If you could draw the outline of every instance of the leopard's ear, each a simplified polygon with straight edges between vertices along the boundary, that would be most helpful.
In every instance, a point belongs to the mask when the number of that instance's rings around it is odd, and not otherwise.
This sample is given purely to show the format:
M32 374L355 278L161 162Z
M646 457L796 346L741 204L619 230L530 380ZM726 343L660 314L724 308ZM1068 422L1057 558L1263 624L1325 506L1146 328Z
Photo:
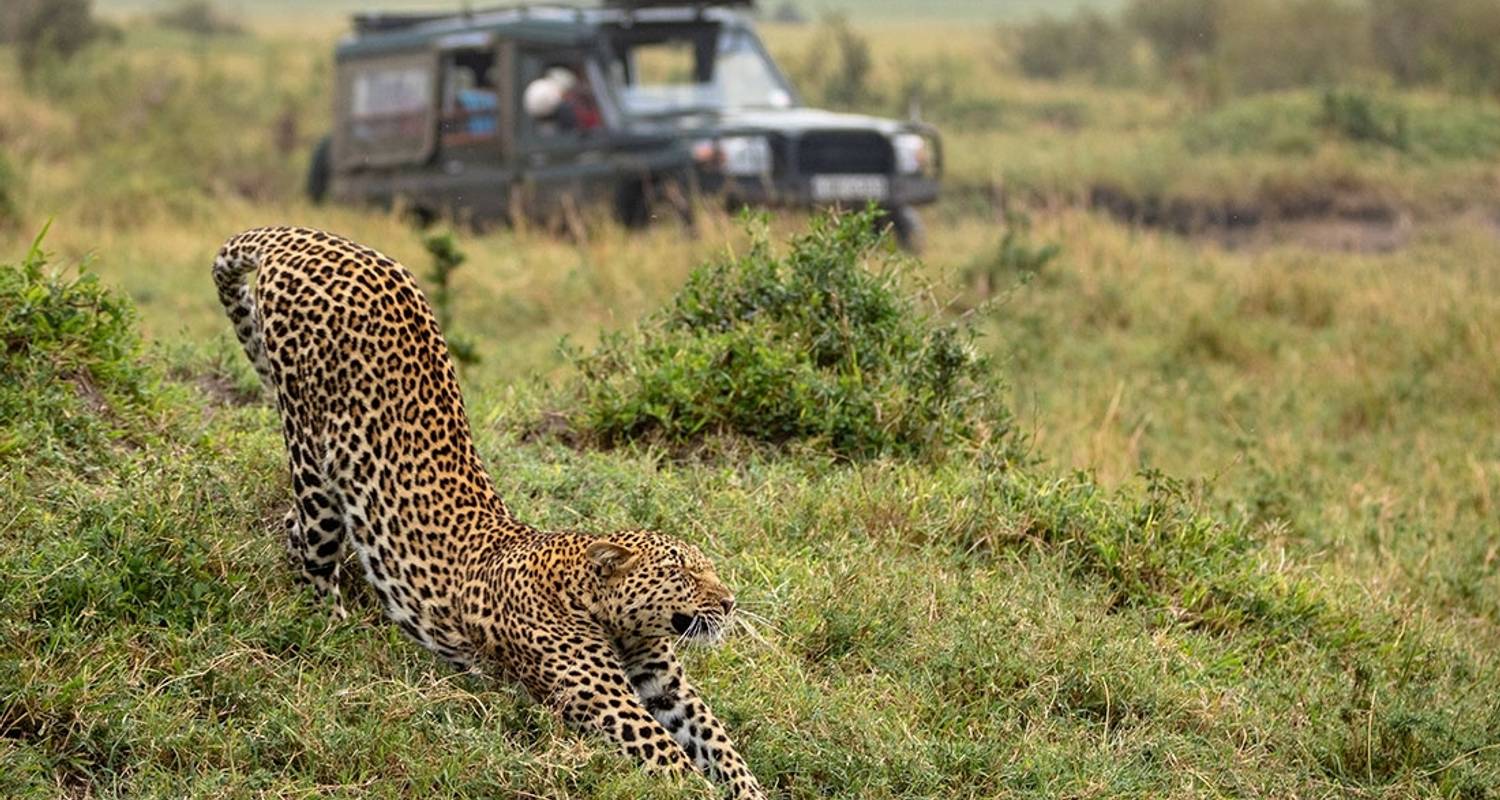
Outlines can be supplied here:
M635 551L622 545L605 540L601 540L590 543L585 554L589 562L601 568L607 575L626 570L634 564L636 557Z

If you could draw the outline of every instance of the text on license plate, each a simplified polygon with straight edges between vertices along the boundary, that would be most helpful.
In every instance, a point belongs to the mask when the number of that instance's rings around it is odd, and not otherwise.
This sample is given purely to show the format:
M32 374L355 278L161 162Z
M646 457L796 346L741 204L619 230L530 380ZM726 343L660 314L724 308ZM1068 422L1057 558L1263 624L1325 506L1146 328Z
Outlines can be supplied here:
M885 200L889 192L888 176L877 174L841 174L839 175L813 175L811 184L813 199L821 202L840 201Z

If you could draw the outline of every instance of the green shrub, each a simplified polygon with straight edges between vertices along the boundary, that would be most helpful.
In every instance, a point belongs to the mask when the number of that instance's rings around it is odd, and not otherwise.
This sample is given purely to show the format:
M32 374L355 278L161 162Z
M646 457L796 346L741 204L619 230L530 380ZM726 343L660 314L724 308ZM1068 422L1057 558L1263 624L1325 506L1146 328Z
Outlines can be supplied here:
M245 31L243 25L228 17L215 8L213 3L203 0L180 0L171 7L158 13L155 18L157 23L163 27L175 29L201 36L210 36L221 35L232 36L243 35Z
M836 14L824 17L815 36L802 57L785 60L793 83L806 100L816 106L843 109L865 108L881 103L881 98L868 79L873 65L872 49L868 39L854 31L846 16Z
M1218 69L1231 88L1242 93L1321 85L1356 77L1372 66L1364 6L1343 0L1256 0L1226 4L1214 57Z
M1305 90L1271 93L1234 100L1210 112L1198 114L1186 120L1179 129L1184 144L1191 152L1272 153L1279 155L1310 155L1328 138L1378 145L1400 151L1418 159L1485 160L1500 156L1500 111L1492 105L1444 95L1381 94L1362 90L1332 89L1317 93Z
M1369 0L1371 39L1376 60L1390 75L1403 84L1446 85L1468 91L1500 91L1500 19L1500 6L1489 0Z
M1007 215L1006 231L997 247L971 261L963 270L964 279L981 295L987 297L1002 287L1004 281L1020 282L1029 281L1061 254L1061 246L1054 242L1035 243L1030 236L1030 220L1025 214L1013 213Z
M451 233L430 235L424 239L424 246L433 259L433 270L428 274L435 287L431 298L439 326L443 333L450 353L460 367L478 363L480 359L472 340L457 334L454 330L451 285L452 274L467 260L467 255L459 249Z
M19 264L0 264L0 420L7 420L8 427L0 430L0 456L23 446L80 448L99 444L118 420L113 413L119 405L141 402L148 384L148 372L136 361L140 347L133 306L101 285L95 275L83 270L71 279L48 269L40 234Z
M106 31L92 16L92 0L20 0L10 12L9 35L17 44L17 58L22 73L29 81L48 61L66 61Z
M1196 114L1183 122L1179 129L1184 143L1192 153L1221 152L1236 153L1269 152L1281 155L1308 155L1314 152L1324 136L1318 129L1318 110L1313 99L1307 93L1274 93L1230 102L1209 112Z
M17 221L20 212L18 196L19 192L19 178L4 156L0 153L0 228L5 228Z
M1398 106L1380 103L1369 94L1357 91L1330 90L1324 93L1320 122L1322 126L1352 141L1380 144L1400 150L1407 150L1411 143L1405 109Z
M971 329L942 323L921 309L917 297L901 290L909 262L882 244L872 212L844 216L819 216L784 256L777 256L762 229L746 255L697 269L673 300L634 333L609 335L592 354L572 356L580 372L575 427L604 447L644 439L687 445L708 434L733 434L771 443L810 442L848 459L886 454L934 455L952 443L1008 440L1011 418L999 400L1000 385L971 347Z
M1094 11L1081 11L1067 19L1041 17L1022 27L1018 32L1015 54L1016 65L1022 73L1032 78L1055 79L1073 75L1084 75L1100 82L1116 82L1128 77L1130 65L1130 40L1116 22Z

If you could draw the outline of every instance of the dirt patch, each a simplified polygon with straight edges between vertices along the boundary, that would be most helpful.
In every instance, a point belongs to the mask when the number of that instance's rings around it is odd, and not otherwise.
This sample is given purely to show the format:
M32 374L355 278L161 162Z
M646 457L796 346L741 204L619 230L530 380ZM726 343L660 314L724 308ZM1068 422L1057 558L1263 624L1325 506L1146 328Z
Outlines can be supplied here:
M1214 231L1208 232L1209 236L1230 249L1260 249L1288 244L1293 244L1316 250L1352 253L1389 253L1400 249L1410 242L1413 229L1411 221L1406 216L1390 221L1336 218L1274 221L1249 229Z
M80 368L72 375L70 380L78 396L93 414L99 416L114 416L112 407L97 385L91 372L86 368Z
M1090 190L1087 203L1091 209L1103 212L1123 222L1143 227L1160 228L1184 235L1198 233L1208 229L1233 229L1254 227L1267 217L1265 210L1259 206L1227 201L1206 201L1179 197L1171 198L1156 196L1140 197L1110 185L1097 185Z
M541 441L557 441L575 449L582 449L582 438L570 421L566 413L559 411L545 411L536 419L531 421L522 428L519 434L519 440L524 443L533 443Z
M1288 192L1250 202L1150 196L1139 197L1113 186L1099 185L1090 190L1088 207L1132 225L1166 230L1180 235L1207 238L1231 248L1261 248L1291 243L1318 250L1377 253L1398 250L1409 242L1413 227L1410 215L1380 199L1351 193L1327 192Z
M192 385L208 397L213 405L224 407L240 407L261 404L265 398L259 386L245 387L226 374L210 369L202 371L185 367L179 367L171 370L168 375L169 379L178 382Z

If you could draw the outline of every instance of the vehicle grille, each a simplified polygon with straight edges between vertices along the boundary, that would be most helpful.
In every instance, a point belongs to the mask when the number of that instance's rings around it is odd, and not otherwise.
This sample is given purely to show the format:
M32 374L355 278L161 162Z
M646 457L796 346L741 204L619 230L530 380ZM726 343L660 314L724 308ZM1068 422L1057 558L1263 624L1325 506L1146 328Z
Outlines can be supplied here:
M894 155L890 141L882 134L866 131L819 131L806 134L801 138L797 148L799 170L803 175L824 174L887 174L893 171Z

